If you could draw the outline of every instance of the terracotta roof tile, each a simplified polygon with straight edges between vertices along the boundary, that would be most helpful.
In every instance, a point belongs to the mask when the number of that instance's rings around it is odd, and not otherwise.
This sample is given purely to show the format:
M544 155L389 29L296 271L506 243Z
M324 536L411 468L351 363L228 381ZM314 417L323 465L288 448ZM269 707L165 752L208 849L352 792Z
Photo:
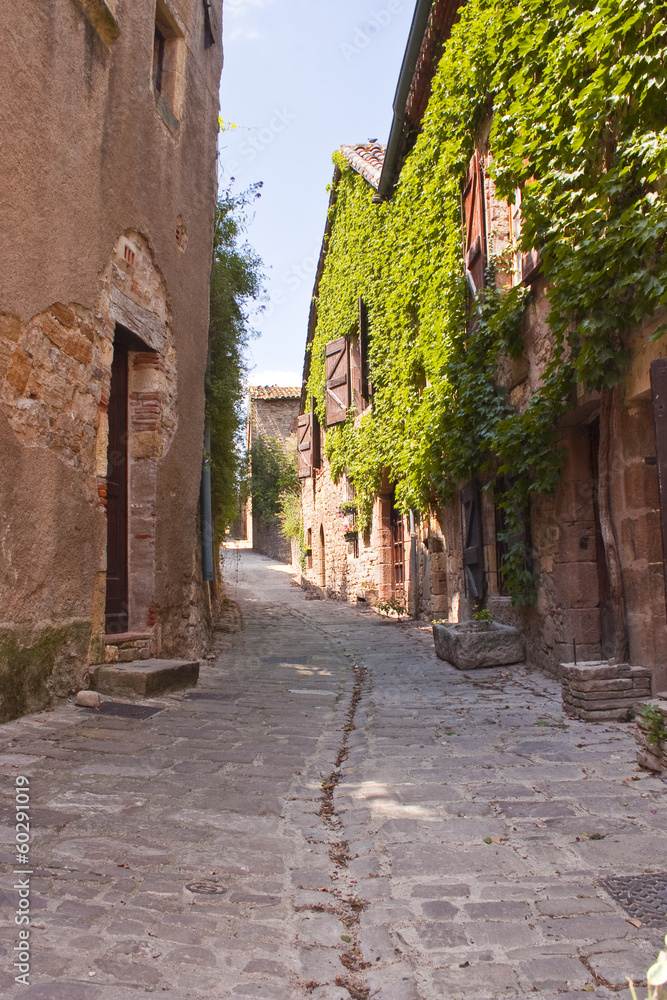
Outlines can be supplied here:
M374 142L373 143L341 146L340 151L350 165L377 190L385 154L385 146Z
M301 394L301 387L287 387L275 386L249 386L248 393L251 400L258 399L291 399L300 398Z

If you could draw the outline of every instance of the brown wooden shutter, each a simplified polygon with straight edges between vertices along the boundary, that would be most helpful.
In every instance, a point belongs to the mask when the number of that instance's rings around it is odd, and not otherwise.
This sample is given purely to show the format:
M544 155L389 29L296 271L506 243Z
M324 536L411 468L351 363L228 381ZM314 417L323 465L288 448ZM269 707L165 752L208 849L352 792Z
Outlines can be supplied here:
M297 446L298 468L298 478L303 479L307 478L313 475L312 446L312 432L313 424L311 412L299 415L297 422Z
M463 193L463 201L465 228L465 266L472 299L483 289L485 283L486 247L484 193L484 182L483 171L478 151L475 151L469 166Z
M460 494L462 510L463 548L463 565L467 595L478 602L484 597L484 561L481 504L479 486L477 481L473 480L462 489Z
M321 467L321 429L316 410L316 401L314 397L311 398L312 435L311 433L312 445L312 462L313 472Z
M350 401L349 354L348 341L346 337L341 337L328 343L325 350L326 366L326 425L331 426L345 421Z
M358 303L359 315L359 343L361 371L361 394L364 406L368 404L372 395L372 387L370 377L369 344L368 311L365 303L362 297L359 297Z
M349 341L349 357L351 401L357 413L361 413L363 409L362 388L362 360L360 346L360 339L358 335L353 335Z
M667 359L660 359L652 362L650 368L650 377L652 393L656 443L656 457L657 463L661 521L666 598L667 598Z

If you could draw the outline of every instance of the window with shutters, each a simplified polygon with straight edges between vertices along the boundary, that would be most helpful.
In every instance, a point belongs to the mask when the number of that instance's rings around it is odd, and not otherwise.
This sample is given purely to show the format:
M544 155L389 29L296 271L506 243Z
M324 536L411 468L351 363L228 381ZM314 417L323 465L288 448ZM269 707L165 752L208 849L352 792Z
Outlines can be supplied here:
M326 372L326 427L344 422L350 405L350 386L349 343L347 337L341 337L326 344L325 350Z
M472 480L462 489L460 494L462 517L463 551L463 566L466 594L476 602L480 602L484 596L484 561L481 501L479 485L476 480Z
M470 162L463 191L463 206L465 237L464 257L470 296L469 300L470 310L474 308L475 299L484 287L485 281L486 255L485 193L483 168L479 152L475 151Z

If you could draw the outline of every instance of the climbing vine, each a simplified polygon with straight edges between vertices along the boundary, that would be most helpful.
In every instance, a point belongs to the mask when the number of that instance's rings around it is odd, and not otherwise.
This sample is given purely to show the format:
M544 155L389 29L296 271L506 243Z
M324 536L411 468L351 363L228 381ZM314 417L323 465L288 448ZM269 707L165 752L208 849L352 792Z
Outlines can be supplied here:
M372 205L373 191L338 153L333 157L342 174L331 211L334 216L317 304L318 323L312 349L309 389L323 421L325 408L324 344L355 328L358 295L368 306L373 407L358 419L352 410L345 424L327 433L326 446L334 478L346 471L356 486L361 526L367 524L383 470L390 470L400 507L427 511L433 502L450 498L460 483L474 475L509 477L510 487L502 494L507 540L515 536L532 494L553 491L561 469L556 444L558 419L570 404L576 384L598 390L621 378L630 329L667 305L666 233L667 99L664 53L667 40L667 3L625 0L469 0L445 45L420 136L405 163L392 199ZM497 373L504 359L520 357L531 291L496 286L493 260L473 329L467 319L467 293L462 261L461 186L470 157L489 129L490 170L498 196L512 202L517 188L522 189L522 250L539 247L547 287L550 355L544 362L541 382L527 405L513 404ZM536 581L522 543L509 546L502 569L515 603L533 603Z

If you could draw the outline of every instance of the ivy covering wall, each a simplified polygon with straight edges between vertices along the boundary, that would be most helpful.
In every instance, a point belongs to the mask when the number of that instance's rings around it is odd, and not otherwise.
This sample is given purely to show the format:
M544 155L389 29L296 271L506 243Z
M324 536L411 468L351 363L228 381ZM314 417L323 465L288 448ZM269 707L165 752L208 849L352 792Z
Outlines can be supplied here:
M667 304L665 165L667 161L666 4L633 0L516 0L469 0L445 45L420 137L405 163L391 200L372 205L373 190L337 153L334 158L341 171L325 267L319 287L309 389L325 421L325 343L354 330L360 294L368 306L373 407L356 424L352 410L345 424L327 431L326 448L334 478L346 470L355 484L362 523L367 523L383 470L389 469L401 507L427 511L432 502L449 499L461 483L475 475L508 474L514 485L503 496L510 536L533 492L552 491L560 473L555 431L577 381L592 390L613 385L622 376L628 330ZM462 251L461 187L471 155L489 129L491 168L498 196L513 202L515 188L522 188L523 250L539 247L547 286L552 349L540 387L525 410L515 410L495 378L499 357L521 354L525 312L533 293L521 287L496 289L491 260L488 284L473 331L469 329ZM530 572L521 554L510 549L505 567L510 591L518 603L532 600Z

